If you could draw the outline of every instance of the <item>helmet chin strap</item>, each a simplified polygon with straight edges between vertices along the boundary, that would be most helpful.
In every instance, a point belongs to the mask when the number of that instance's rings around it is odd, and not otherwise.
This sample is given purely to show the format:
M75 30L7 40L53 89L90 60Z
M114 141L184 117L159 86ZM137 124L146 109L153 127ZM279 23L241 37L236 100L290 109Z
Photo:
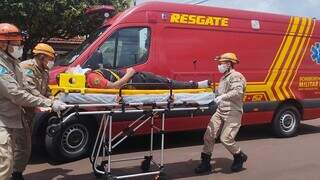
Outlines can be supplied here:
M15 59L11 54L9 51L9 46L10 44L8 40L7 43L6 50L5 51L7 55L14 59Z
M230 72L230 68L229 68L223 73L226 74Z
M6 47L5 51L9 56L10 54L8 50L9 46L9 41L6 41Z
M231 69L231 65L230 64L226 65L228 66L227 70L223 73L225 74L229 73Z
M39 66L41 66L41 68L45 70L46 69L47 69L45 65L44 64L44 58L42 54L39 54L37 58L36 59Z
M40 69L45 69L43 62L43 58L41 54L40 54L35 57L35 58L38 65L38 67L42 68Z

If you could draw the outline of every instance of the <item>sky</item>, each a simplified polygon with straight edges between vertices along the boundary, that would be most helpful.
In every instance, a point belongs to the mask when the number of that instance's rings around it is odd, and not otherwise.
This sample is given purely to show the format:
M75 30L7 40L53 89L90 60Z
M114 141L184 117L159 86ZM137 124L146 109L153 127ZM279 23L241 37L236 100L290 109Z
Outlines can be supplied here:
M201 4L201 5L221 7L237 9L249 10L267 12L288 15L301 16L312 17L320 19L320 0L209 0ZM195 3L204 1L206 0L156 0L159 1L173 2L180 3L184 3L195 4ZM151 0L136 0L137 4L148 1L153 1Z

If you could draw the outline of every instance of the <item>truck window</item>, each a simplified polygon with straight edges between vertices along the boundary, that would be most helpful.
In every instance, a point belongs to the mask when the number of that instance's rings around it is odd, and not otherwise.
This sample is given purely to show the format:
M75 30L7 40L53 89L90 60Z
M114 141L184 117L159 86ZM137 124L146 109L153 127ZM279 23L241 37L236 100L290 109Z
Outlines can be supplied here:
M101 53L102 57L102 63L105 67L112 68L114 63L115 51L116 37L116 33L109 37L107 41L106 41L99 47L98 51Z
M143 63L147 60L149 50L150 38L150 32L149 28L141 27L131 27L129 28L124 28L117 31L113 34L103 43L101 45L93 55L87 60L85 67L96 68L100 66L97 64L103 64L104 67L109 68L121 68Z
M68 54L65 58L62 59L58 62L56 62L57 65L66 66L74 62L80 55L83 52L101 35L107 28L108 27L103 27L92 33L89 36L79 47L69 53Z

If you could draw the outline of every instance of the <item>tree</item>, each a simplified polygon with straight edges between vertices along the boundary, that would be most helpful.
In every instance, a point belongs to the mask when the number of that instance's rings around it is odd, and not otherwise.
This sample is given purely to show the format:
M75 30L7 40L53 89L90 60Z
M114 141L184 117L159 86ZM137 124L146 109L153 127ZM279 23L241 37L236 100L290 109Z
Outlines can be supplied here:
M96 29L96 23L91 22L87 16L84 13L87 8L94 5L114 5L117 11L122 11L127 8L128 8L130 0L1 0L0 5L0 18L1 22L8 22L17 25L20 29L24 30L28 33L28 37L24 45L25 46L24 51L25 53L32 48L33 48L36 43L41 42L45 42L53 37L62 38L70 38L79 35L86 35Z

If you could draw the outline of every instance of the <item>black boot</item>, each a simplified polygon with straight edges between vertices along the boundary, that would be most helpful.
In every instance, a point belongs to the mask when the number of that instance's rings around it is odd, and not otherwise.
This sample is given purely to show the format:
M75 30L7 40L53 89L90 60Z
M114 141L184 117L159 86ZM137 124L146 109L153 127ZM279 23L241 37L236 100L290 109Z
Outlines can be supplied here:
M11 180L24 180L22 173L23 172L13 172L11 178Z
M244 154L241 150L240 153L238 153L234 155L234 159L233 163L231 167L231 170L234 172L240 172L238 171L242 170L243 166L243 163L247 161L247 157L248 158L246 154Z
M195 168L195 173L199 174L201 173L210 172L212 171L212 167L210 163L211 159L211 155L205 154L206 153L201 153L201 163L197 166L199 167Z

